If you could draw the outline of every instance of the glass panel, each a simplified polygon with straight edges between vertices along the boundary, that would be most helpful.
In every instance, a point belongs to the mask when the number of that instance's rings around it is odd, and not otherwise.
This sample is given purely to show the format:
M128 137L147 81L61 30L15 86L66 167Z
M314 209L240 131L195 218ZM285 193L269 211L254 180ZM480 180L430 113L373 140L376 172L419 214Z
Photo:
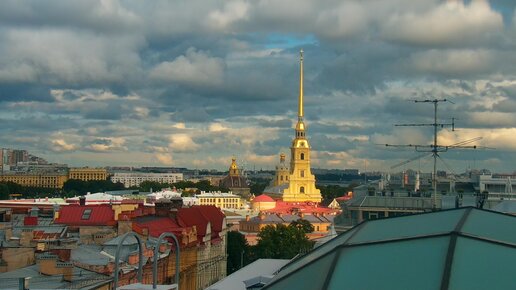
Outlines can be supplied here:
M417 289L421 290L430 289L439 289L449 242L449 237L440 237L438 238L427 238L415 240L393 242L344 248L337 262L327 289L331 290L350 289Z
M356 227L344 233L343 233L323 244L319 246L305 255L288 263L278 274L275 279L283 276L317 259L325 254L331 252L335 247L344 243L349 237L351 235L355 232L357 228Z
M429 214L423 214L400 217L371 221L367 222L364 226L350 241L350 243L355 243L373 241L386 240L396 238L410 237L450 232L454 229L456 225L464 213L464 210L452 210Z
M477 210L473 210L468 217L461 231L465 233L469 233L476 236L485 237L489 239L497 240L516 244L516 217L485 211Z
M316 261L311 264L307 265L298 271L283 279L267 287L268 290L284 290L288 289L303 290L313 290L322 289L323 286L326 279L327 275L331 275L330 270L333 260L335 256L335 252L333 252Z
M459 237L457 241L449 285L448 289L466 289L470 290L483 289L515 289L516 281L516 267L514 267L514 261L516 261L516 252L514 248L499 245L467 238Z

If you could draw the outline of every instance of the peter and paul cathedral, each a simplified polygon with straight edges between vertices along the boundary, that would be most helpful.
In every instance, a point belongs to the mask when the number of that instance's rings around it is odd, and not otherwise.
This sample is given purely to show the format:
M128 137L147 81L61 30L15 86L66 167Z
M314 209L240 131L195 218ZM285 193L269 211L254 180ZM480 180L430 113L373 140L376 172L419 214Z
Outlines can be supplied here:
M300 74L299 87L298 110L298 118L295 130L295 135L290 148L291 152L290 159L290 169L286 168L285 157L284 153L280 155L280 162L276 168L276 175L270 186L265 189L264 193L276 199L280 199L285 202L310 202L319 203L322 199L320 190L315 187L315 177L311 172L310 146L306 134L306 126L304 122L303 91L303 52L301 49L300 54Z

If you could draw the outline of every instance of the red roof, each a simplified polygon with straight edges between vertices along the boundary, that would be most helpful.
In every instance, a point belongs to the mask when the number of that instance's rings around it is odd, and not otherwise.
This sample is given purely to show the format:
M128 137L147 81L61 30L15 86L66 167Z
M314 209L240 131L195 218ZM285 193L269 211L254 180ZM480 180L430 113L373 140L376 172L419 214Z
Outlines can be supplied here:
M208 205L204 205L202 206L193 206L189 208L180 208L178 211L177 218L180 225L196 226L197 230L198 239L202 242L202 238L206 235L206 231L208 223L212 224L211 225L211 237L217 237L222 230L224 219L225 217L221 210L214 206Z
M110 204L98 204L81 206L76 204L72 204L70 205L62 206L59 211L59 217L55 219L54 223L59 224L64 224L74 226L84 226L107 225L112 226L117 224L114 217L114 211Z
M271 213L281 213L290 214L294 212L300 212L308 214L313 213L318 213L335 214L339 212L339 210L332 209L325 207L323 207L315 203L309 202L288 202L278 201L275 208L267 210L264 210L264 212Z
M141 230L145 228L148 229L148 234L153 237L159 237L162 233L167 232L171 232L177 235L175 236L180 236L184 228L179 226L174 220L168 217L144 217L140 218L136 218L133 222L133 230L141 234L142 234Z
M275 200L269 196L265 194L262 194L258 196L251 201L253 202L275 202Z
M39 225L38 224L38 217L35 217L28 216L24 217L24 225L29 226Z

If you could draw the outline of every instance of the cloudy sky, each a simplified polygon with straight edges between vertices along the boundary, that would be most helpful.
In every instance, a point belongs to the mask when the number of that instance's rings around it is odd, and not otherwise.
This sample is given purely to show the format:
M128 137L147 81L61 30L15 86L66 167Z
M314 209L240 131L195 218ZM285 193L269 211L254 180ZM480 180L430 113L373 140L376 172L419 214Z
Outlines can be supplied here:
M75 165L173 166L226 169L233 155L247 168L272 169L280 152L288 152L297 115L298 75L298 50L305 50L305 110L308 133L313 149L313 167L383 170L417 155L412 149L387 148L376 144L431 144L433 130L428 127L394 127L398 123L432 123L433 109L432 104L415 104L413 100L445 98L454 102L439 104L439 122L447 123L457 117L457 132L444 127L439 133L439 144L448 145L477 137L484 138L473 144L496 149L466 150L443 153L439 168L460 173L469 168L488 168L498 172L516 171L516 2L511 0L486 1L394 0L318 1L314 0L134 1L30 1L2 1L0 14L0 147L26 149L51 161ZM432 159L424 158L404 167L428 169Z

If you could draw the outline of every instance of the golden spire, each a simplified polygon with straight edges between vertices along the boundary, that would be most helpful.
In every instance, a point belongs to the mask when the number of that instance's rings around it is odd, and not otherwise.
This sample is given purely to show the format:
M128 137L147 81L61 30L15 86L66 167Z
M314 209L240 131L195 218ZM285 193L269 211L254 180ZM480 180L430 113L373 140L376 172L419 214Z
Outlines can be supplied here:
M304 116L303 109L303 51L301 48L300 53L300 75L299 94L299 100L298 117L300 121L303 119L303 114Z

